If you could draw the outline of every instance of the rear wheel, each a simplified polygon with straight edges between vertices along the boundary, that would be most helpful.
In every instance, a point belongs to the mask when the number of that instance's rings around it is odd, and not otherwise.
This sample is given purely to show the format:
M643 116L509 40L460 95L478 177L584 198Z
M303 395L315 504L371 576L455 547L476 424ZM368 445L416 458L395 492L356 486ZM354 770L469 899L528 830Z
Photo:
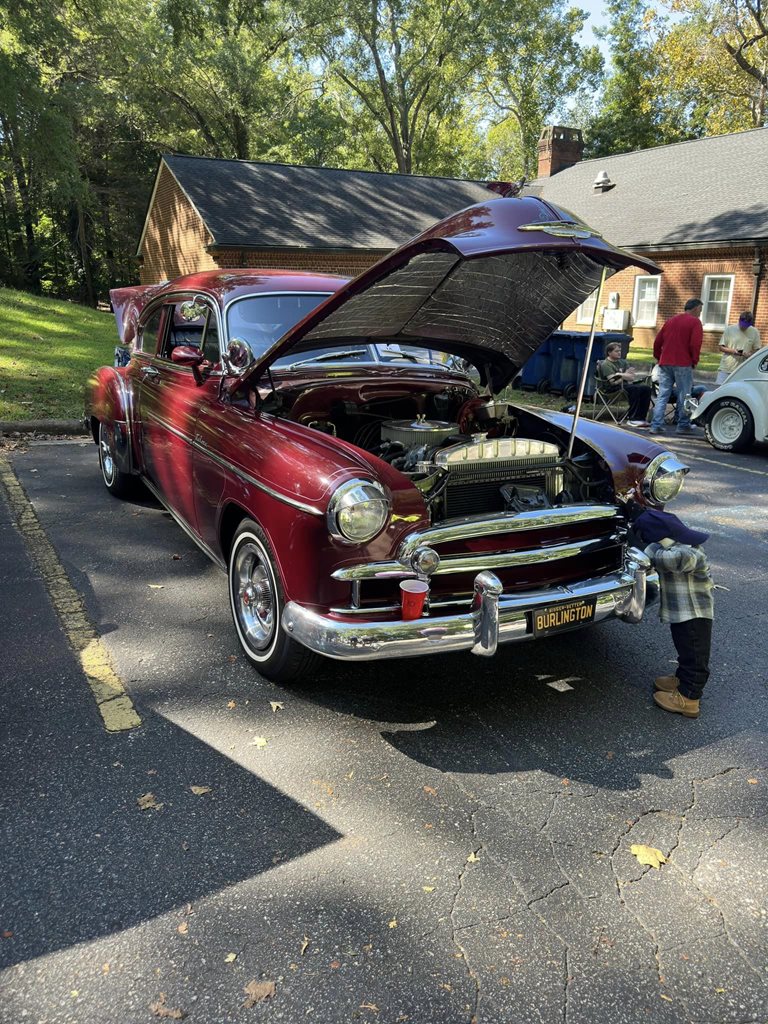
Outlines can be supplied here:
M732 398L724 398L714 403L707 415L704 427L708 441L717 449L723 451L741 451L749 447L754 439L754 424L751 412L742 401Z
M260 527L250 519L244 519L236 531L230 554L228 571L230 604L238 638L248 659L262 676L280 683L294 682L305 676L318 661L318 656L290 638L282 628L281 621L285 598L269 542Z
M119 470L115 459L114 430L110 428L101 420L99 424L98 439L99 463L104 484L108 491L116 497L123 498L129 495L134 485L134 478L129 474L124 473Z

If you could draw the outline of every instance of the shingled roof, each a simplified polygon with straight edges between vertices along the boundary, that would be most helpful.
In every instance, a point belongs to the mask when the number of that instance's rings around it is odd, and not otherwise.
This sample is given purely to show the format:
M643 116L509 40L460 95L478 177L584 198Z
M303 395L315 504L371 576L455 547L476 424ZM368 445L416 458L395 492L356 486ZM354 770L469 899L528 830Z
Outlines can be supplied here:
M482 182L443 178L173 155L166 155L164 161L210 231L215 246L223 247L391 250L444 217L476 202L495 197Z
M526 185L525 194L536 195L571 211L614 244L632 249L688 246L764 240L768 239L768 127L729 135L700 139L625 154L586 160L546 178L539 178ZM615 187L602 192L592 187L597 176L604 170Z

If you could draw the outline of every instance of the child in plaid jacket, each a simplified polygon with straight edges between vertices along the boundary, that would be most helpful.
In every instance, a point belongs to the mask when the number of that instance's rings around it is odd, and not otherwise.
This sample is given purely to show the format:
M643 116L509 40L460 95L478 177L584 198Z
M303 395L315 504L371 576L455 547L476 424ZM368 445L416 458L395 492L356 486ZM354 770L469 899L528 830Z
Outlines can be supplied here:
M659 676L655 682L654 701L664 710L693 718L700 714L700 699L708 678L714 608L713 595L714 588L709 563L701 545L709 538L706 533L690 529L671 513L649 510L640 514L633 524L635 532L647 546L646 553L660 576L660 620L669 624L678 657L678 666L675 676Z

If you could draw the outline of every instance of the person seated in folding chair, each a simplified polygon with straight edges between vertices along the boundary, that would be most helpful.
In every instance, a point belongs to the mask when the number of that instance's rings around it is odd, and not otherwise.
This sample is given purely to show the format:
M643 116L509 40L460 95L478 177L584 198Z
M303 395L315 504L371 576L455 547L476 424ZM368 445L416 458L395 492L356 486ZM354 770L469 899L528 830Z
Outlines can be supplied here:
M622 393L626 396L629 406L626 419L628 425L640 429L647 429L650 425L647 419L651 398L651 389L648 383L638 375L629 362L621 357L621 346L617 343L609 343L606 349L606 357L596 365L597 392L616 422L620 422L609 407L611 397Z

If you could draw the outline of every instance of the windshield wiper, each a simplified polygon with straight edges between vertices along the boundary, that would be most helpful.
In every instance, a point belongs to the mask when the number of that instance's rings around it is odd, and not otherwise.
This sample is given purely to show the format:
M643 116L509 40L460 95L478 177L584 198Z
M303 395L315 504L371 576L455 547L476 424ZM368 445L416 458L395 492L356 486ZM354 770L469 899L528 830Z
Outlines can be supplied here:
M313 363L335 360L360 355L365 355L367 350L363 349L350 350L324 353L316 356L294 362L289 365L288 369L292 370L297 367Z

